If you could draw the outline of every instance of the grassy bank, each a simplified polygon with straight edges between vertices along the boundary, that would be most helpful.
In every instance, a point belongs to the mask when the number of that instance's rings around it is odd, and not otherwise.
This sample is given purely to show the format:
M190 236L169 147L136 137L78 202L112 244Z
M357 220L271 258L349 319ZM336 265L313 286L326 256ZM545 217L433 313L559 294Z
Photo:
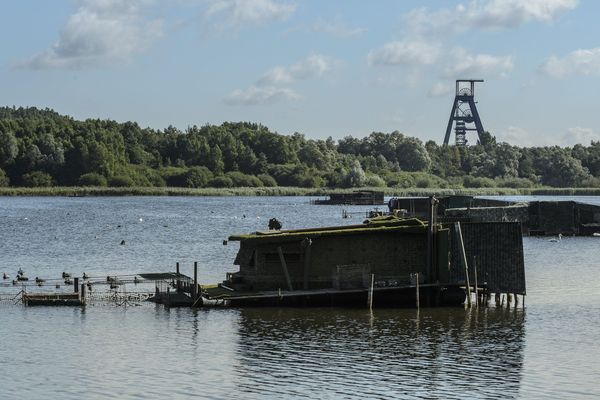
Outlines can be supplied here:
M287 187L198 188L160 187L39 187L35 188L15 187L0 187L0 196L70 196L74 197L95 196L325 196L330 193L352 192L359 189L338 189ZM600 188L524 188L520 189L506 188L462 188L458 189L410 188L360 188L374 190L383 190L386 196L396 196L401 197L437 195L540 195L565 196L582 195L593 196L600 196Z

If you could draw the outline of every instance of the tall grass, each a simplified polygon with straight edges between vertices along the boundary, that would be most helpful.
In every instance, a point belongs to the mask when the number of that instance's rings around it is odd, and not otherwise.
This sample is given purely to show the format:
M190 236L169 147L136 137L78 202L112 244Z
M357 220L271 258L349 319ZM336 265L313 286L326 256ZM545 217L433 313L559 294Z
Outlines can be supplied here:
M74 197L93 196L325 196L331 193L347 193L358 190L373 190L384 191L386 196L410 197L419 197L433 195L480 195L537 195L570 196L584 195L589 196L600 196L600 188L481 188L407 188L383 188L373 187L342 189L289 187L251 187L229 188L190 188L168 187L78 187L38 187L34 188L18 187L0 187L0 196L70 196Z

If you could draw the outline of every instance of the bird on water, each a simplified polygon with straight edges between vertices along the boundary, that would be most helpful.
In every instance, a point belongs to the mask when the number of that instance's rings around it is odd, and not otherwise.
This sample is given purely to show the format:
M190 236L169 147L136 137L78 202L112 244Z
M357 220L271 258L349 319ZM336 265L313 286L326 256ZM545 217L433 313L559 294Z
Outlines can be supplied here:
M562 240L562 235L560 232L556 238L552 238L547 241L551 242L558 242Z

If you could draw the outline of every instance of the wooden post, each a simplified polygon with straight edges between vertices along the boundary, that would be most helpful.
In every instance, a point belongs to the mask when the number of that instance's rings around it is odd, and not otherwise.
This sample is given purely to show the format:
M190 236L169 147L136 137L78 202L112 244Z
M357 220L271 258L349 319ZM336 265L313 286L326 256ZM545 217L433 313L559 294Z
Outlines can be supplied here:
M420 309L420 300L419 281L419 274L417 271L416 276L416 305L417 309Z
M477 265L476 258L475 258L473 263L474 269L475 288L475 292L476 298L475 297L476 304L476 308L478 308L479 302L478 280L477 271Z
M372 310L373 298L374 280L374 274L371 274L371 283L368 294L368 305L370 310Z
M84 283L81 284L81 289L79 297L81 304L84 305L86 304L86 284Z
M192 299L195 301L197 299L198 291L198 281L197 277L198 267L198 263L194 261L193 286L194 284L192 291Z
M291 281L284 256L281 246L278 246L277 249L284 274L288 287L289 290L292 291L294 290Z
M471 293L469 277L468 270L468 265L465 251L464 244L461 227L460 222L457 222L456 224L458 235L459 245L459 249L465 269L466 284L467 294L467 302L469 307L471 307Z
M176 262L176 266L177 282L176 286L177 288L177 292L180 292L181 290L181 282L179 278L180 273L180 269L179 262Z
M79 291L79 279L80 278L76 277L74 279L74 293L78 293Z

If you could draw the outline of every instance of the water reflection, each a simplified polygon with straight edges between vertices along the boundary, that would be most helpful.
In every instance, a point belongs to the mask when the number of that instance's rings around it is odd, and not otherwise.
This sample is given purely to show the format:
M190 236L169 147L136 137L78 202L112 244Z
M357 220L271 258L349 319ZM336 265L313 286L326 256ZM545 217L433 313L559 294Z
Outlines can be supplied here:
M271 395L290 397L300 396L313 398L342 397L396 398L401 397L441 398L474 396L488 398L503 398L518 397L523 360L525 312L521 309L505 309L487 308L478 310L448 309L401 310L376 310L372 313L362 310L318 309L240 309L238 351L239 364L235 369L237 389L248 397Z

